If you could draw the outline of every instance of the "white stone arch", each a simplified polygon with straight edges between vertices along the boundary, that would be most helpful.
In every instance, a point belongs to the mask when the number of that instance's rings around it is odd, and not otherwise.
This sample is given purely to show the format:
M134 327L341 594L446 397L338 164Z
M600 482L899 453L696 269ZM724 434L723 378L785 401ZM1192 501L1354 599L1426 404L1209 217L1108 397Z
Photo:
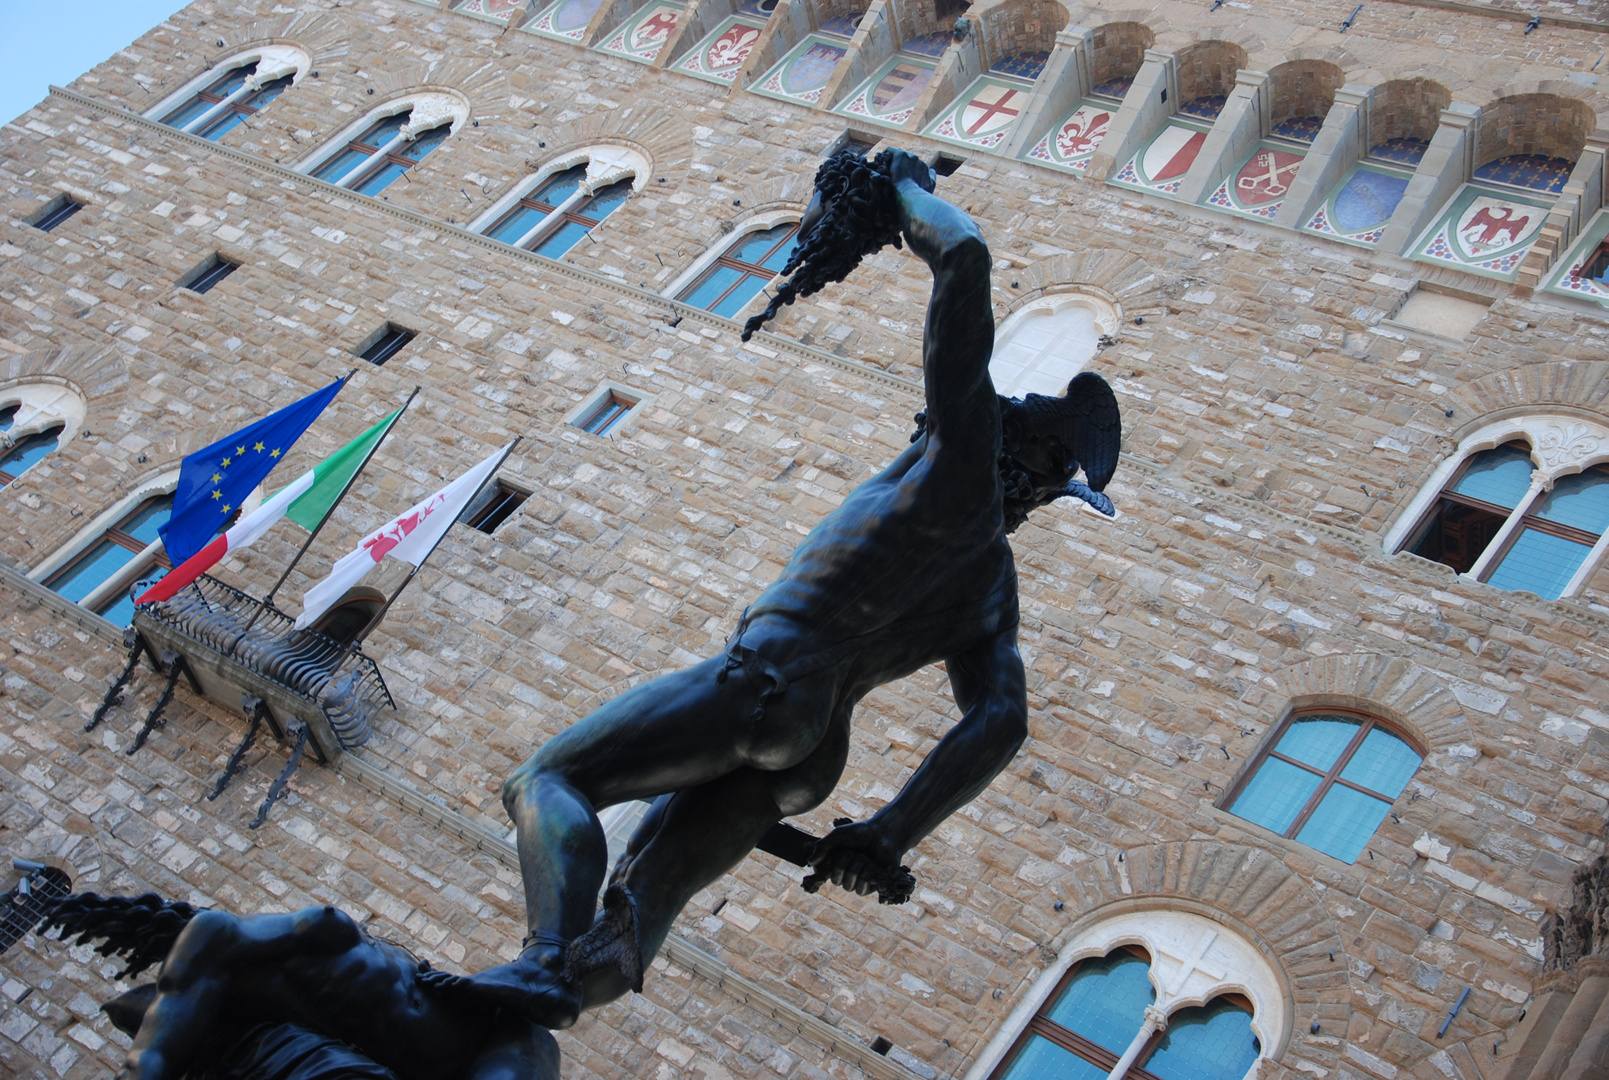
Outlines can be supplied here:
M1278 1059L1291 1023L1291 1003L1281 978L1263 952L1227 924L1190 911L1165 908L1126 911L1103 918L1078 933L1053 963L1042 972L968 1071L964 1080L984 1080L999 1066L1031 1019L1039 1012L1071 967L1082 960L1101 957L1122 946L1135 944L1152 958L1148 977L1156 993L1156 1003L1135 1020L1137 1046L1166 1019L1186 1008L1200 1006L1225 993L1243 994L1253 1005L1251 1028L1259 1043L1259 1057L1246 1072L1247 1080L1253 1080L1264 1059Z
M803 208L783 208L754 214L716 240L681 274L660 294L673 299L696 281L727 251L744 237L752 233L764 231L781 225L800 221L804 213ZM740 320L749 309L759 305L764 294L753 299L735 318Z
M24 437L41 433L59 425L63 428L58 445L67 445L82 429L88 409L87 400L77 388L64 381L35 378L0 384L0 410L16 405L18 411L9 430L0 433L0 444L9 449Z
M106 532L146 500L158 495L171 494L176 488L180 471L176 466L149 475L131 487L126 495L82 527L69 539L28 572L28 579L42 583L105 536ZM105 603L114 595L125 590L147 572L154 557L163 544L159 538L134 556L121 571L109 578L81 601L81 606L93 610Z
M408 122L401 127L401 137L411 140L446 123L450 125L449 135L456 133L470 118L471 109L467 100L454 93L432 89L402 94L374 107L358 119L349 124L292 167L299 173L311 173L342 150L357 136L379 121L406 112L412 112ZM354 169L342 182L353 180L364 174L365 169Z
M1510 528L1519 522L1528 506L1551 490L1558 480L1609 460L1609 425L1599 419L1570 412L1541 410L1507 415L1481 425L1461 438L1456 451L1440 463L1387 531L1382 545L1387 554L1401 550L1462 464L1475 454L1521 439L1530 446L1534 467L1530 490L1510 517ZM1605 531L1561 594L1561 599L1575 595L1601 564L1609 546L1609 530ZM1502 548L1503 534L1489 544L1489 555ZM1472 569L1469 576L1478 578L1485 569L1485 558Z
M647 155L637 148L610 143L600 143L579 148L554 157L513 187L470 223L470 230L479 233L488 229L512 209L521 199L538 190L554 176L580 165L587 166L585 178L578 192L535 226L513 246L523 246L552 229L552 223L575 204L624 179L631 179L633 193L641 193L653 172L653 163Z
M300 84L313 63L310 53L298 45L287 43L268 43L240 51L206 69L145 112L145 116L159 121L231 69L256 62L259 66L242 89L241 94L253 92L268 83L287 75L293 76L293 86Z
M1015 398L1029 392L1055 396L1063 394L1072 378L1085 368L1098 351L1101 337L1115 337L1122 322L1122 307L1114 300L1090 290L1077 290L1041 295L1011 313L997 330L989 370L998 394Z

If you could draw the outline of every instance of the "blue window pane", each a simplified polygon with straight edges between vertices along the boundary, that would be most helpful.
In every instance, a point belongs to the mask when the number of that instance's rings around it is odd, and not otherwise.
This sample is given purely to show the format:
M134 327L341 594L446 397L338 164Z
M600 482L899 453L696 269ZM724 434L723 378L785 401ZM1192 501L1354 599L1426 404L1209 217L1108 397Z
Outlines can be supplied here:
M1144 1009L1156 996L1147 975L1150 966L1146 960L1132 953L1120 949L1103 958L1085 961L1059 998L1042 1015L1119 1056L1126 1050L1142 1026Z
M259 110L274 100L292 85L293 80L292 76L285 76L268 83L255 93L244 99L246 104Z
M1221 998L1204 1006L1181 1010L1170 1018L1164 1037L1144 1065L1145 1069L1163 1080L1242 1080L1260 1053L1259 1042L1251 1031L1251 1015Z
M1500 447L1477 455L1451 490L1458 493L1511 509L1517 506L1529 487L1533 465L1528 452L1508 447Z
M1067 1051L1039 1035L1032 1035L1002 1075L1002 1080L1105 1080L1107 1072Z
M1340 774L1343 779L1369 788L1393 799L1398 797L1421 763L1421 758L1404 740L1376 726L1370 731L1357 751Z
M576 212L600 222L626 201L632 192L631 181L627 180L610 185L601 191L592 199L579 208Z
M135 553L109 541L102 541L66 573L51 583L49 587L69 601L79 603L98 587L112 577L136 557Z
M313 172L314 177L333 183L339 182L360 165L370 159L370 155L357 150L347 149L336 155Z
M782 272L789 259L798 246L798 239L796 235L760 264L778 273Z
M385 161L379 168L358 184L353 185L353 190L366 195L378 195L406 171L408 167L391 161Z
M256 72L258 65L255 61L247 65L233 69L210 87L207 92L217 96L226 98L239 90L244 86L247 79Z
M1561 478L1533 513L1545 519L1601 535L1609 525L1609 475L1597 470L1586 472Z
M1355 862L1389 810L1390 803L1336 783L1325 795L1309 820L1295 838L1300 842L1348 863Z
M1489 584L1502 589L1531 591L1548 600L1558 599L1591 549L1587 546L1527 528L1520 535L1487 580Z
M560 173L549 179L533 197L538 201L556 207L576 193L585 177L585 166L578 166Z
M766 255L794 226L790 223L766 230L753 233L744 238L728 253L729 257L751 263L759 263Z
M209 140L216 141L242 123L244 119L244 115L230 108L224 114L202 128L197 134Z
M398 150L400 155L417 162L441 145L450 133L450 126L441 125L403 144Z
M726 289L743 276L743 272L729 267L717 267L694 288L682 297L684 301L694 306L706 309L710 308Z
M132 621L135 606L131 597L124 593L118 596L114 601L102 607L98 613L119 627L127 627Z
M546 212L527 206L519 206L488 230L485 235L495 240L511 245L517 243L539 222L546 216Z
M134 517L121 526L122 530L145 544L153 543L159 538L159 527L167 522L171 513L172 499L170 495L148 501Z
M555 259L567 252L587 234L587 228L579 223L565 222L562 226L549 235L545 240L534 249L537 253Z
M1301 717L1292 723L1277 745L1279 753L1324 771L1333 766L1362 724L1354 719L1332 716Z
M201 116L213 108L217 107L217 103L197 97L188 102L172 113L161 122L165 124L182 130Z
M380 149L399 134L401 127L411 118L411 110L381 119L355 141Z
M16 477L37 463L57 448L62 429L58 427L43 433L24 438L8 453L4 457L0 457L0 469Z
M1320 776L1275 758L1267 758L1230 808L1230 812L1282 835L1288 830L1321 782Z
M750 299L762 291L769 279L748 275L730 294L710 309L715 314L729 318L735 316Z

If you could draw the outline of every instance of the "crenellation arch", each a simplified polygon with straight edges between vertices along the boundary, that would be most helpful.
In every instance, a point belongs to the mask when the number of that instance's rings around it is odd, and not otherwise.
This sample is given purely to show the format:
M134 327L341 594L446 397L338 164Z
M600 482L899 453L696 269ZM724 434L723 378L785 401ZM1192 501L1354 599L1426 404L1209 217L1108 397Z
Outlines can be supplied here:
M1070 23L1070 12L1059 0L982 0L969 9L969 17L974 18L984 67L988 68L1023 53L1049 53L1054 47L1056 34Z
M1269 74L1270 130L1277 132L1281 125L1302 121L1322 123L1334 101L1335 93L1345 83L1345 74L1341 66L1330 61L1317 59L1294 59L1273 67Z
M1122 97L1143 63L1145 52L1154 46L1156 37L1151 27L1140 21L1113 21L1093 27L1090 42L1092 58L1090 83L1093 90L1114 97Z
M1483 167L1506 158L1529 157L1559 160L1573 165L1597 125L1597 114L1588 102L1565 93L1535 91L1505 95L1484 106L1481 114L1475 160L1478 177Z
M1441 112L1452 104L1452 92L1442 83L1425 77L1389 80L1375 88L1370 102L1368 127L1369 149L1403 140L1411 140L1428 144L1439 128Z
M1199 42L1175 52L1175 69L1178 91L1178 108L1207 99L1225 98L1234 87L1237 73L1248 66L1247 49L1232 41L1221 39L1213 39Z

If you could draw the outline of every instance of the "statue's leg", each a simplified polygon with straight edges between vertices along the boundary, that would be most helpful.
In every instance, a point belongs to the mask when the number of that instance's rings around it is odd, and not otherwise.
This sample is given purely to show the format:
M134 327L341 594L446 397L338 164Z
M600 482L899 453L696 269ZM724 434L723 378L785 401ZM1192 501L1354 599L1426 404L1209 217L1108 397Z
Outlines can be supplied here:
M572 1025L580 1009L581 991L563 978L569 943L591 927L606 867L607 844L595 811L620 802L695 788L762 760L791 767L807 757L820 741L831 712L835 681L829 674L806 679L780 693L764 673L728 666L724 656L646 683L618 697L541 747L504 785L504 803L516 826L531 934L518 961L475 975L472 981L493 1003L513 1009L548 1028Z
M792 768L776 771L742 768L716 780L658 798L634 833L611 878L611 888L624 888L634 908L640 967L645 967L655 958L674 922L692 896L731 870L752 851L768 828L786 816L806 812L828 797L842 774L849 743L849 705L845 705L814 752ZM590 1008L623 995L631 987L620 969L609 966L584 974L585 1008ZM600 931L611 915L607 909L599 918Z

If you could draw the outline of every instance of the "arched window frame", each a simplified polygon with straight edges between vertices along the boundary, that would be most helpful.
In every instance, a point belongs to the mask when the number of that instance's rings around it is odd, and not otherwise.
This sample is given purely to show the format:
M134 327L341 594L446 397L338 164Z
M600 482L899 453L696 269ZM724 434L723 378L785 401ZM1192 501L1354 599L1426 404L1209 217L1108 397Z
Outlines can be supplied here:
M803 211L798 209L784 209L757 214L745 221L742 225L723 236L709 248L661 294L667 298L682 300L683 295L694 290L706 276L718 267L732 249L741 245L748 236L790 223L796 225L801 219ZM783 275L777 273L731 317L735 320L741 319L745 314L758 309L765 290Z
M271 44L240 52L212 66L146 112L147 117L164 123L177 112L204 97L208 98L212 106L182 124L172 125L179 130L201 134L228 111L251 115L263 106L252 104L252 99L270 84L287 77L292 78L291 86L298 85L312 62L309 54L295 45ZM207 90L232 71L254 63L258 66L239 88L226 97L211 102ZM225 132L220 131L215 135L202 134L204 138L219 139Z
M1099 336L1115 337L1122 324L1122 308L1115 300L1085 288L1048 294L1038 297L1012 312L996 330L994 352L999 356L1003 347L1034 320L1060 315L1075 307L1090 311L1097 334L1097 346L1075 367L1070 367L1055 389L1040 389L1034 392L1060 395L1077 372L1084 370L1099 351ZM996 393L1009 397L1021 397L1025 391L1024 385L1040 368L1036 366L1003 383L996 379ZM991 361L991 378L995 377L994 365Z
M77 562L150 499L173 493L177 485L180 470L172 469L144 481L113 506L96 517L28 574L29 579L46 585ZM97 613L116 601L132 584L148 574L155 567L169 568L162 542L159 537L134 554L127 563L78 602L80 606Z
M87 411L87 403L79 391L64 383L36 381L0 388L0 412L15 406L17 410L10 427L0 433L0 458L26 440L58 428L57 448L68 443L81 430ZM8 486L22 475L9 475L0 470L0 487Z
M401 149L419 138L444 126L448 127L448 139L469 119L469 107L453 95L436 92L424 92L399 97L376 107L351 124L294 167L296 171L315 177L319 170L349 148L360 148L371 160L359 164L337 179L325 181L342 188L353 189L364 183L388 161L398 157ZM408 113L407 121L380 146L357 145L357 140L381 122ZM401 163L406 170L416 167L423 158Z
M585 178L574 194L553 208L516 239L501 241L526 250L535 250L569 220L583 225L589 232L607 219L593 219L584 213L587 204L607 188L623 181L631 181L633 194L641 193L652 172L652 163L634 149L610 145L588 146L553 159L502 197L470 224L471 232L487 234L555 177L579 166L586 166Z
M1374 828L1376 832L1400 794L1393 796L1342 778L1342 773L1371 731L1378 729L1402 741L1419 757L1419 763L1404 785L1405 792L1429 755L1425 743L1401 726L1376 714L1350 708L1322 705L1315 705L1292 710L1271 731L1217 805L1227 813L1256 827L1263 827L1233 810L1237 801L1272 756L1310 774L1319 774L1318 768L1305 762L1296 762L1279 752L1279 744L1295 722L1323 715L1358 721L1359 727L1299 810L1281 837L1332 859L1337 856L1311 846L1296 838L1316 812L1327 794L1338 784L1386 802L1387 808Z
M1136 946L1150 957L1149 978L1157 998L1136 1021L1136 1033L1129 1050L1138 1053L1179 1010L1205 1005L1226 994L1240 995L1252 1003L1251 1031L1260 1043L1259 1057L1246 1072L1247 1080L1255 1076L1263 1058L1278 1060L1289 1040L1292 1019L1290 990L1270 959L1214 913L1203 913L1177 908L1131 910L1095 921L1089 928L1079 932L1035 981L975 1061L964 1080L988 1080L1000 1072L1029 1033L1030 1023L1054 1000L1069 971L1084 960L1101 958L1125 946Z
M1553 488L1560 479L1609 462L1609 423L1567 414L1542 413L1504 419L1484 425L1461 440L1457 452L1445 459L1436 469L1385 536L1384 550L1400 554L1434 511L1445 489L1456 481L1466 463L1477 454L1514 441L1524 441L1530 448L1534 467L1529 488L1475 564L1460 578L1480 583L1488 577L1524 525L1526 517ZM1609 547L1609 528L1599 537L1563 591L1560 599L1575 596L1602 564Z

